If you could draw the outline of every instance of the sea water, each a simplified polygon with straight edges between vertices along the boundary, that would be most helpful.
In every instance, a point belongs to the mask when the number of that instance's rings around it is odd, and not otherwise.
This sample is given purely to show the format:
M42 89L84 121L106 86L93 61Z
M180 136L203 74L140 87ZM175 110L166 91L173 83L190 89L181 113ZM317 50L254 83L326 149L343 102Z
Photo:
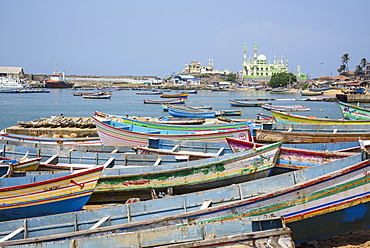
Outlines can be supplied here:
M85 99L80 96L73 96L74 89L51 89L51 93L0 93L0 100L2 109L0 115L0 129L16 125L18 121L29 121L41 118L48 118L52 116L58 116L62 114L66 117L92 117L95 111L99 111L109 114L128 116L141 116L152 117L169 116L168 112L164 112L160 104L144 104L143 99L160 100L166 100L158 95L137 95L135 90L127 90L113 91L112 99ZM268 101L274 105L280 105L284 106L293 105L301 105L308 106L312 109L307 112L294 112L294 114L309 116L324 117L338 119L342 117L338 102L306 101L301 101L309 97L299 95L301 93L275 93L262 91L246 90L214 91L206 90L198 90L198 94L190 94L186 103L188 106L195 106L210 105L216 110L242 109L242 116L229 116L230 118L251 119L256 119L257 113L261 113L272 116L269 110L265 110L261 107L232 107L229 102L230 99L276 99L276 101ZM173 90L167 94L176 94L181 91Z

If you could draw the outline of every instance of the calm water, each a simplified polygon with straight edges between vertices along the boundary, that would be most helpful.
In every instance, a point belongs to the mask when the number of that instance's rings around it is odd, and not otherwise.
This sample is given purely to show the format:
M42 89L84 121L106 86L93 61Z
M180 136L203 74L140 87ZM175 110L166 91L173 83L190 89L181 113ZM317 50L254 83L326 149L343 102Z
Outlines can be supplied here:
M153 104L144 104L142 99L153 99L162 100L159 95L136 95L136 90L130 90L114 91L111 99L84 99L79 96L73 96L73 90L69 89L52 89L50 93L8 94L0 94L2 110L0 116L0 129L16 125L18 121L28 121L37 119L43 117L48 118L48 117L62 114L67 117L89 117L93 115L94 111L99 111L111 114L135 116L145 116L152 117L167 116L168 113L162 111L161 105ZM264 110L260 107L231 107L229 103L229 99L296 99L295 101L289 100L272 101L276 105L303 105L312 107L310 112L296 112L300 115L334 118L341 118L341 113L338 103L334 102L297 101L308 97L303 97L298 93L273 93L262 91L249 91L245 90L231 91L214 91L204 90L194 94L189 95L187 105L193 106L206 105L212 105L214 110L238 109L242 109L243 113L240 117L231 116L231 118L242 118L255 119L257 113L262 113L270 115L269 111ZM175 94L180 92L173 90L167 94Z

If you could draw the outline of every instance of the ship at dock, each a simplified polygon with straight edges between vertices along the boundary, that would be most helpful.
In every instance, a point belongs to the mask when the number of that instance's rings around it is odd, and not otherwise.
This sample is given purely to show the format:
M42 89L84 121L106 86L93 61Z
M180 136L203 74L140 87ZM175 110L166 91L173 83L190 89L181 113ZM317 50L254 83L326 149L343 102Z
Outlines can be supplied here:
M47 78L40 81L40 82L44 84L44 87L49 88L72 88L73 86L73 84L72 83L68 83L65 77L65 72L60 73L57 69L50 78Z

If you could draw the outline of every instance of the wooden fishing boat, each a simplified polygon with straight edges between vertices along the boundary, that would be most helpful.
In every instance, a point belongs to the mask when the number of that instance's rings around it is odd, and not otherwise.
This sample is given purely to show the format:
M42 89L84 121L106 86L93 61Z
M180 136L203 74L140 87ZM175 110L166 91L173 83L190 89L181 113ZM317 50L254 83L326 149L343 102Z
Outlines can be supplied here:
M273 116L269 116L261 113L257 113L257 120L274 120L274 117Z
M196 90L191 90L187 91L180 91L180 93L187 93L192 94L196 94L199 92Z
M302 97L303 96L314 96L323 95L324 91L318 91L320 92L314 91L300 91Z
M108 92L110 93L100 94L102 95L87 94L83 94L82 97L86 99L110 99L112 95L112 93Z
M99 165L109 168L113 167L117 169L116 173L132 173L149 172L177 168L177 163L189 160L186 156L179 157L171 156L142 155L136 154L136 150L131 147L111 147L111 149L95 151L75 151L72 146L70 149L68 146L50 146L37 148L20 145L8 144L0 144L1 156L17 160L17 157L24 157L26 153L30 159L41 159L39 162L38 170L43 171L55 171L77 169L83 169L95 167ZM113 169L109 173L113 174Z
M163 91L156 91L152 90L154 91L137 91L136 94L139 95L159 95L163 93Z
M274 93L285 93L290 91L290 89L286 88L272 88L271 92Z
M184 104L186 102L187 98L175 98L177 99L163 100L148 100L150 99L143 100L144 104Z
M11 170L14 171L33 171L37 170L40 164L41 158L41 157L32 158L28 158L28 154L26 153L22 158L18 159L0 156L0 163L9 163L11 166Z
M248 129L244 129L228 131L193 132L185 131L183 133L178 131L164 130L159 130L132 125L129 125L112 121L101 121L93 116L97 128L98 134L103 144L106 145L120 146L125 145L133 146L146 145L149 138L151 138L181 140L189 140L207 142L217 142L226 143L225 137L233 137L245 140L250 139Z
M346 118L358 120L370 120L370 110L365 108L361 108L361 107L349 104L342 102L338 101L339 105L342 112L343 117Z
M320 92L332 89L332 87L324 87L322 88L310 88L309 91L316 92Z
M168 113L173 116L178 117L188 117L192 118L195 117L200 118L198 117L207 118L212 118L216 117L216 111L207 111L197 110L187 109L173 108L169 107L168 109Z
M61 144L78 145L98 145L98 146L102 145L102 144L99 137L91 137L69 138L60 138L40 137L34 136L20 135L8 133L3 130L1 131L0 132L0 139L4 139L11 140L26 142L37 143Z
M229 100L229 101L231 105L231 106L244 107L259 107L264 103L262 102L258 102L246 100L240 99L236 99L232 100Z
M301 116L283 112L277 111L271 111L271 112L277 123L298 124L298 123L305 124L329 125L366 125L370 124L370 118L367 120L355 120L337 119L319 118L312 116Z
M197 125L205 123L205 118L183 118L167 116L160 116L157 121L152 121L150 122L162 124L179 125Z
M0 200L2 203L0 206L0 221L24 218L68 212L80 210L85 204L93 192L102 171L103 167L96 167L98 168L89 169L76 172L36 176L34 177L8 178L1 179L0 184Z
M274 168L273 174L279 174L288 172L293 170L297 170L314 166L330 162L352 156L355 154L352 152L343 152L333 151L317 150L293 148L282 146L277 157L276 164ZM243 141L235 139L227 138L228 143L233 152L237 152L254 149L257 147L261 147L264 145L258 143Z
M233 130L253 128L255 123L251 121L250 122L232 123L223 124L209 125L179 125L163 124L158 122L154 123L131 118L123 117L124 116L111 115L99 112L95 112L95 116L111 119L109 118L115 117L114 121L115 120L127 124L156 129L157 130L168 130L184 132L185 131L194 132L217 131L229 131Z
M149 173L114 175L115 176L103 175L99 180L95 190L89 202L124 202L131 198L137 197L143 200L152 199L153 192L165 192L176 195L214 188L268 176L275 164L275 156L281 145L280 143L263 146L253 150L245 151L238 153L230 154L218 157L195 161L185 162L178 164L179 168L171 170L160 171Z
M187 98L189 94L190 93L181 93L179 94L163 94L159 96L162 98Z
M107 93L107 91L103 91L91 92L79 91L81 92L73 92L73 95L76 96L91 95L103 95Z
M155 155L170 155L183 156L185 155L189 157L189 160L194 160L220 156L233 153L229 146L225 143L205 142L183 141L166 140L148 139L148 146L141 146L137 147L137 153L146 155L150 154Z
M282 106L272 105L268 103L267 104L263 104L260 106L264 109L268 110L283 111L309 111L311 107L299 105L287 106Z
M188 108L204 110L212 110L212 106L205 105L201 106L191 106L185 105L183 106L185 109ZM179 106L175 106L166 104L162 104L162 107L163 111L168 111L168 108L171 107L175 107L179 108Z
M275 176L215 189L143 202L136 202L125 205L119 205L107 208L81 211L74 213L28 219L25 227L27 235L25 239L16 229L24 224L24 220L5 222L0 227L0 234L4 236L14 231L14 240L2 239L2 246L28 244L28 247L35 247L43 242L61 246L67 246L69 243L57 243L65 239L76 242L90 238L94 240L95 244L101 240L105 242L112 236L119 236L128 233L133 233L134 238L138 236L137 231L143 232L150 229L161 230L161 228L178 227L187 228L187 225L197 226L208 223L220 224L233 220L246 220L263 216L283 216L287 222L287 226L292 229L292 238L296 244L316 240L366 228L370 220L369 212L370 202L370 194L367 189L370 179L367 173L370 167L370 160L363 161L361 153L333 162ZM238 225L232 224L232 230L245 230L245 225ZM120 241L131 240L132 236L125 236ZM348 214L358 216L362 218L348 218ZM255 227L262 227L263 223L255 223ZM226 228L220 226L212 230L221 230ZM58 223L51 230L50 223ZM206 227L204 231L210 230Z
M237 116L242 114L242 110L238 109L240 110L223 110L219 111L221 112L221 115L226 116Z
M368 125L325 125L303 124L282 124L278 123L274 124L266 124L262 124L262 129L255 129L256 135L256 142L274 142L295 143L318 143L355 142L359 140L366 140L370 139L370 134Z

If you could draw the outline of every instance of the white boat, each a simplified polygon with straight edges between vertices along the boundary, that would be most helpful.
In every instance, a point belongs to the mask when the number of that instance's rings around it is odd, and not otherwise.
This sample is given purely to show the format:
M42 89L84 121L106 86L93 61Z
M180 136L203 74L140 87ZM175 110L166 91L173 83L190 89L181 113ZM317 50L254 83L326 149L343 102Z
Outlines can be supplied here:
M14 78L6 77L0 77L0 88L7 89L15 89L24 88L28 85L26 83L20 80Z

